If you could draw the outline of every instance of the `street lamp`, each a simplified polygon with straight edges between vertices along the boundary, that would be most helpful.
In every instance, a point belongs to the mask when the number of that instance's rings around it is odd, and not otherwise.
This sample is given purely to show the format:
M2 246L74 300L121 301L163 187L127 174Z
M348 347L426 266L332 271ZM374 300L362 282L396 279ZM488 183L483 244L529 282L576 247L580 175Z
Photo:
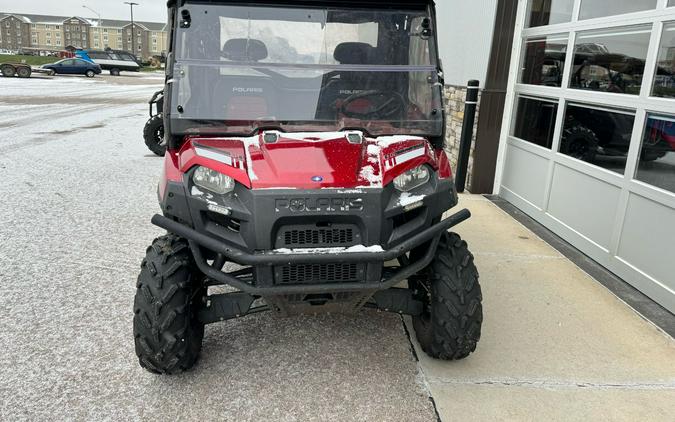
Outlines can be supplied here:
M81 6L86 9L87 9L92 12L98 16L98 23L99 29L101 26L101 15L93 9L85 5Z
M135 35L135 31L133 15L133 7L140 4L133 2L124 2L124 4L126 4L130 5L131 15L131 22L132 42L132 53L135 58L136 56L136 52Z

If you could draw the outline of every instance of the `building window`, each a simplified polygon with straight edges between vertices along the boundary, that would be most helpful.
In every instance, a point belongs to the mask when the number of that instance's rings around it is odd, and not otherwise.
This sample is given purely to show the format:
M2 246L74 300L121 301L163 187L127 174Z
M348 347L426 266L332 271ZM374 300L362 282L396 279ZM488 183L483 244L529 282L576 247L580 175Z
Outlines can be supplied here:
M51 40L47 39L46 41L46 45L51 45Z
M99 42L97 41L95 41L94 46L95 48L99 48Z
M118 37L117 39L117 43L120 44L123 42L122 37Z
M561 87L567 50L568 34L562 34L560 35L553 35L528 39L525 41L523 62L521 70L520 82L526 84Z
M141 51L142 50L142 46L140 45L138 45L138 51Z
M60 32L56 32L56 34L55 32L56 38L61 38L61 34Z
M577 37L574 54L574 67L570 82L570 88L637 95L640 91L652 26L643 26L625 27L609 30L580 32Z
M157 39L155 38L153 38L152 42L153 44L157 44Z
M641 146L640 156L635 178L638 180L669 191L675 193L675 116L662 116L649 114L647 118Z
M659 52L657 62L657 70L652 91L652 95L658 97L675 98L675 21L664 25L663 34L660 43ZM671 0L675 4L675 0Z
M641 0L619 1L595 0L582 0L579 19L581 20L609 16L618 15L653 9L655 10L658 0Z
M38 42L37 38L32 38L31 41L33 45L37 45L38 43Z
M574 2L574 0L531 0L530 2L528 14L529 16L528 27L535 27L570 22L572 17Z
M554 134L556 117L558 108L558 103L553 100L542 99L534 97L519 96L517 102L516 120L513 135L520 139L551 150Z
M56 25L55 28L57 30L61 29L60 28L60 25Z
M626 161L631 139L635 117L634 112L575 104L569 104L565 112L564 125L559 152L569 156L621 174L625 172Z

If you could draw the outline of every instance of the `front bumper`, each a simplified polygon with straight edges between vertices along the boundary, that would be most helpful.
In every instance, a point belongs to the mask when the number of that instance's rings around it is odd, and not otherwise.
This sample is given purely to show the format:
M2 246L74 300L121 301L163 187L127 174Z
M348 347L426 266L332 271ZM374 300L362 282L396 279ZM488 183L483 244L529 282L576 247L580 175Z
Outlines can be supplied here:
M226 284L256 296L300 295L344 292L355 303L372 292L388 288L425 268L432 261L441 234L471 216L465 209L441 222L443 213L457 204L457 195L451 180L435 178L411 194L401 194L391 186L377 189L322 189L302 190L292 189L250 190L238 184L233 192L223 195L209 194L192 185L192 175L189 171L180 182L168 182L160 200L164 216L156 215L152 220L154 224L189 240L193 255L200 270L215 284ZM412 261L403 268L390 269L382 264L411 252ZM226 273L221 270L225 261L251 267L246 271ZM379 252L358 246L380 245ZM360 292L361 299L351 293Z
M152 223L189 240L197 266L207 277L255 296L273 296L299 294L308 294L373 291L388 289L420 271L430 264L433 259L441 235L452 227L470 218L470 212L465 209L426 229L391 249L380 252L343 252L312 254L300 253L281 254L273 251L250 253L232 246L222 241L201 233L187 226L160 215L155 215L152 219ZM383 264L425 244L429 244L424 256L411 264L400 268L397 272L376 282L360 282L295 285L255 285L242 280L231 273L226 273L210 265L204 256L201 248L206 248L236 263L245 265L273 267L277 265L347 263L365 262Z

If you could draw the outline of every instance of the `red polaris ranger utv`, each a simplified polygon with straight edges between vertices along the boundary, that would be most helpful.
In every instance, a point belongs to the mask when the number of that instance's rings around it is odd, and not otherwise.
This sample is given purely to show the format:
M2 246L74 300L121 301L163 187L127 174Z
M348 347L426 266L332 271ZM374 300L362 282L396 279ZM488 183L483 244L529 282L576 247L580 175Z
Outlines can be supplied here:
M448 229L471 217L467 209L443 219L444 212L458 204L451 171L443 146L445 124L442 71L438 54L433 0L173 0L168 2L171 30L163 114L167 147L164 170L158 193L163 215L154 215L152 223L169 231L150 245L138 279L134 310L135 350L143 367L155 373L175 373L191 368L199 357L205 325L268 310L283 316L324 312L355 312L364 307L411 315L419 342L426 353L438 359L462 359L474 351L481 334L482 312L478 274L466 243ZM237 292L217 294L209 287L227 284Z

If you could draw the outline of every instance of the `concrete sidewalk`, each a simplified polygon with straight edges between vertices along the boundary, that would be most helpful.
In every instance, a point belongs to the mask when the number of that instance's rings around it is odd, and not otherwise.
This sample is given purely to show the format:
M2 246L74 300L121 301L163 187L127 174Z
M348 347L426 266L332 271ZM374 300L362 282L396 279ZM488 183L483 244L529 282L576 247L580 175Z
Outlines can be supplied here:
M468 241L480 273L484 300L484 322L481 341L475 354L462 362L442 362L429 359L415 343L422 370L442 420L583 420L672 421L675 414L675 341L639 315L605 288L487 199L477 196L462 196L461 205L472 211L474 217L456 229Z

